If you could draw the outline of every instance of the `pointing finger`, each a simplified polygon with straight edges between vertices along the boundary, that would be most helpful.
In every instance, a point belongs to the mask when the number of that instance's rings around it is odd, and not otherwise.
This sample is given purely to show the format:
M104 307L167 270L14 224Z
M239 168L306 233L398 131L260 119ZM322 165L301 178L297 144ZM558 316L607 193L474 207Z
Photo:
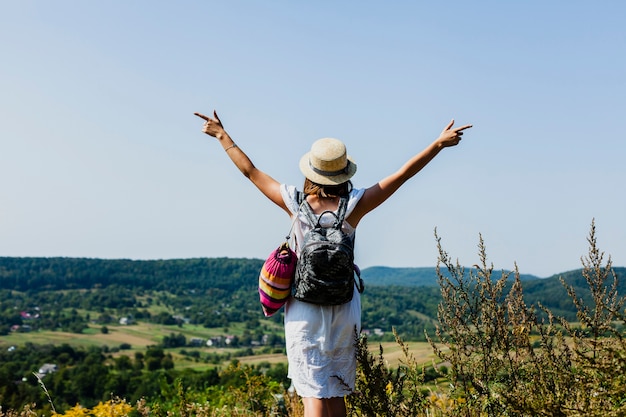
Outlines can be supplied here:
M459 132L461 132L462 131L473 127L473 125L464 125L464 126L456 128L455 130Z
M195 115L205 120L205 121L209 121L210 120L209 117L206 116L200 113L196 112L194 112L194 116Z

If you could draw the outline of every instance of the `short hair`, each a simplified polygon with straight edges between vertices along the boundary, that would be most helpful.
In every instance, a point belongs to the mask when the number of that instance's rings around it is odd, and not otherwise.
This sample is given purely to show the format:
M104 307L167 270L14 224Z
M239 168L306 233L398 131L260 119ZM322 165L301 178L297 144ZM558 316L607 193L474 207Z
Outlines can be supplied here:
M315 183L307 178L305 178L303 189L304 195L316 195L319 197L335 197L348 196L353 188L353 183L349 180L343 183L335 185L324 185Z

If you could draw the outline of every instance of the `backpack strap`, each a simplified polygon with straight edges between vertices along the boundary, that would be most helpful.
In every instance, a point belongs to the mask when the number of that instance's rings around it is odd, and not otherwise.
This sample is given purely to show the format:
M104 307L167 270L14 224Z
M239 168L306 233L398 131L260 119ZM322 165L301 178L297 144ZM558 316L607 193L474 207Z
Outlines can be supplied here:
M302 210L309 221L311 227L315 227L319 220L318 220L316 216L313 212L311 207L306 199L306 197L304 197L301 204Z
M343 195L340 199L337 212L337 217L339 228L342 225L345 218L345 216L347 209L348 201L348 197Z
M354 279L357 289L359 293L363 293L365 288L364 287L364 282L362 278L361 277L361 272L359 267L355 264L353 265L354 269L354 272L356 276Z
M303 207L305 202L304 193L300 192L301 191L296 190L296 200L298 203L298 208L297 212L293 214L293 218L291 223L291 227L287 236L286 237L286 241L287 247L289 239L292 235L293 229L298 218L299 214ZM294 248L297 248L298 246L296 235L293 235L294 239Z

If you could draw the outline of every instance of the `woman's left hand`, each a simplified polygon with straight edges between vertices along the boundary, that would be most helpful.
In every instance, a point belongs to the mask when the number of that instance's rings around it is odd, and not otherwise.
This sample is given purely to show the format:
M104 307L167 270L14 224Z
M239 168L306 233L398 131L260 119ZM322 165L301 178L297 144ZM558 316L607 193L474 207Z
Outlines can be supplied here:
M221 140L221 139L225 132L224 128L215 110L213 119L200 113L195 112L194 114L204 120L205 120L202 131L207 134Z
M462 139L463 131L472 127L472 125L466 125L459 127L453 128L454 120L452 120L444 129L437 140L440 144L444 147L456 146L460 141Z

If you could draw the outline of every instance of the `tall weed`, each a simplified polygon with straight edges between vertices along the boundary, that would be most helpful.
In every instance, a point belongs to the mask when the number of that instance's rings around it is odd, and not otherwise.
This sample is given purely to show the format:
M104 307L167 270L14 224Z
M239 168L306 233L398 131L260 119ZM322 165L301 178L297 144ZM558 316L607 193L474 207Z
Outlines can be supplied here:
M394 329L394 335L404 354L404 359L396 369L390 368L384 359L382 346L380 344L378 356L373 354L369 351L366 337L362 336L356 340L358 365L357 371L356 392L348 398L348 407L354 416L382 417L391 416L403 416L410 417L422 415L425 409L427 393L423 387L423 372L413 358L409 351L408 345L400 339Z
M593 300L592 305L586 305L575 293L574 288L561 280L575 304L580 326L574 326L541 305L529 306L525 303L517 265L513 274L512 285L507 285L509 274L503 272L500 277L494 277L493 266L488 264L484 243L481 236L479 246L480 263L467 272L444 251L437 235L440 262L448 271L437 270L443 298L438 313L437 341L429 337L432 347L440 359L450 364L449 376L452 396L459 399L450 415L475 416L626 416L626 346L624 342L624 297L617 294L617 277L613 271L610 258L603 265L604 254L598 250L595 232L595 222L591 223L588 255L582 259L584 276Z

